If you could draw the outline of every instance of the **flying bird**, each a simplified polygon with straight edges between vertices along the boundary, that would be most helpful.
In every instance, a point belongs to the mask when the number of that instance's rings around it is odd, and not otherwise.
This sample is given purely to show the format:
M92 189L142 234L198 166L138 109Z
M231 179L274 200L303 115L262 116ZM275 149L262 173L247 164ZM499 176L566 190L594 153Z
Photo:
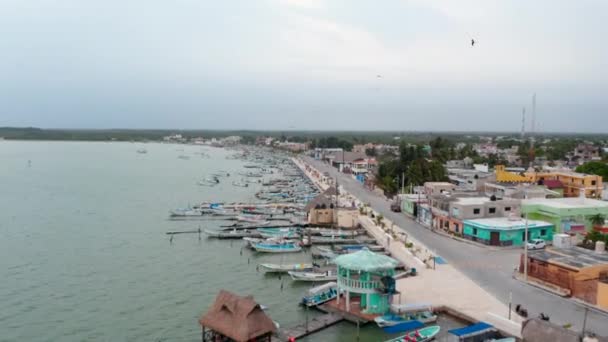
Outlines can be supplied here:
M376 77L378 78L382 78L382 76L378 74Z
M475 44L475 40L473 39L471 39L471 46L474 46Z

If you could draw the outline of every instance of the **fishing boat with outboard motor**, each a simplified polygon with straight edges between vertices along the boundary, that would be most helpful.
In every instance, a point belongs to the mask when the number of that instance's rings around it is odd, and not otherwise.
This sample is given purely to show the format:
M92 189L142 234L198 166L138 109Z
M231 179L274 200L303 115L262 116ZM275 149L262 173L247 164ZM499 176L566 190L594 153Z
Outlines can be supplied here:
M309 307L314 307L334 299L338 297L338 287L336 282L331 282L314 287L308 290L306 294L302 299L300 304Z
M416 330L409 333L396 338L385 341L386 342L426 342L431 340L435 338L435 337L441 330L439 326L431 326Z
M324 272L309 272L289 271L288 273L292 279L292 280L297 281L315 282L328 281L333 281L337 280L337 276L336 271L328 270Z

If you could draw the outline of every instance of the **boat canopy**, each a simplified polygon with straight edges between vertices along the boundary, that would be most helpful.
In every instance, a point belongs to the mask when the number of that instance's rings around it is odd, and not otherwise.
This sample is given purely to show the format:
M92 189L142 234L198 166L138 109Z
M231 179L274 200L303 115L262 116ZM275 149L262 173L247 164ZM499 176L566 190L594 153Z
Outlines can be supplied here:
M391 311L398 313L418 312L423 311L432 311L432 305L427 303L411 303L409 304L391 304Z
M455 329L449 330L448 333L452 334L461 338L465 338L475 336L486 333L496 331L496 329L491 325L487 323L483 322L479 322L477 323L466 327Z
M358 271L364 271L368 272L381 270L394 269L399 264L396 260L385 255L383 255L372 252L367 248L364 248L359 251L352 253L339 256L333 261L339 266L346 269Z
M337 287L337 283L335 282L331 282L309 289L308 292L311 296L312 295L319 293L325 292L332 288L336 288Z
M397 333L405 332L424 327L424 323L421 322L417 320L412 320L414 321L408 321L391 326L383 327L383 331L390 334Z

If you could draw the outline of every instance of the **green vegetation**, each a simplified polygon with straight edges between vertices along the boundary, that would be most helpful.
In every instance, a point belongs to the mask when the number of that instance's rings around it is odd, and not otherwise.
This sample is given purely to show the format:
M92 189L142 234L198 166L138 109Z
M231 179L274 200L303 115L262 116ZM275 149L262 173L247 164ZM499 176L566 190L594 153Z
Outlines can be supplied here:
M593 226L603 226L605 223L606 217L600 213L593 215L588 218L590 222L591 222Z
M313 139L311 144L311 148L341 148L347 151L352 151L353 143L347 140L342 139L332 136L328 137L324 137L319 139Z
M608 164L598 161L592 161L579 166L576 169L577 172L596 175L601 176L604 180L608 180Z
M431 142L430 146L436 146L436 149L432 149L430 155L423 145L409 145L405 143L401 144L399 150L399 157L395 158L387 158L381 161L379 165L376 181L377 185L383 189L387 194L395 194L401 185L419 185L429 181L447 181L446 171L443 163L449 156L450 145L445 142L440 138L436 138ZM432 154L435 158L430 158Z
M608 234L604 234L598 231L594 230L593 230L586 235L581 246L587 248L592 249L595 247L595 243L598 241L602 241L606 243L608 246Z

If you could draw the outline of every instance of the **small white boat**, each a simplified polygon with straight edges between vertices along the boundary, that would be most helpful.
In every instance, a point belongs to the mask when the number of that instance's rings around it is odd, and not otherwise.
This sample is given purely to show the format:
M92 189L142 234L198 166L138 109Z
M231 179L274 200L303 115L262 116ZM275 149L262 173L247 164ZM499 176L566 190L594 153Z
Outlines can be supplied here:
M175 218L182 217L196 217L204 215L206 212L203 210L199 208L187 208L183 209L179 209L171 210L170 212L170 216Z
M190 158L189 156L185 155L179 155L178 158L184 160L189 160Z
M210 237L222 239L239 239L247 237L255 238L260 236L260 233L252 232L248 230L239 230L223 231L205 230L204 232Z
M296 243L292 242L273 243L265 242L260 243L252 244L252 248L258 252L273 253L279 253L300 252L303 248Z
M146 154L147 152L148 151L144 148L140 148L142 149L138 149L137 152L137 153L142 154Z
M329 270L325 272L309 272L289 271L288 273L292 279L292 280L297 281L317 282L326 281L333 281L337 280L337 275L335 271Z
M202 186L212 186L216 185L220 183L219 179L216 177L212 177L214 178L206 178L196 183L199 185Z
M233 186L242 187L248 187L249 185L248 183L242 182L233 181L232 184Z
M259 223L266 222L263 216L259 215L237 215L236 217L237 221L247 222L254 223Z
M326 302L332 300L338 296L338 288L336 282L330 282L328 283L314 287L308 290L306 294L302 299L301 304L310 307L317 306Z
M260 268L264 271L270 273L286 273L290 271L309 271L313 270L313 265L308 263L288 264L273 264L265 263L263 264L259 264Z

